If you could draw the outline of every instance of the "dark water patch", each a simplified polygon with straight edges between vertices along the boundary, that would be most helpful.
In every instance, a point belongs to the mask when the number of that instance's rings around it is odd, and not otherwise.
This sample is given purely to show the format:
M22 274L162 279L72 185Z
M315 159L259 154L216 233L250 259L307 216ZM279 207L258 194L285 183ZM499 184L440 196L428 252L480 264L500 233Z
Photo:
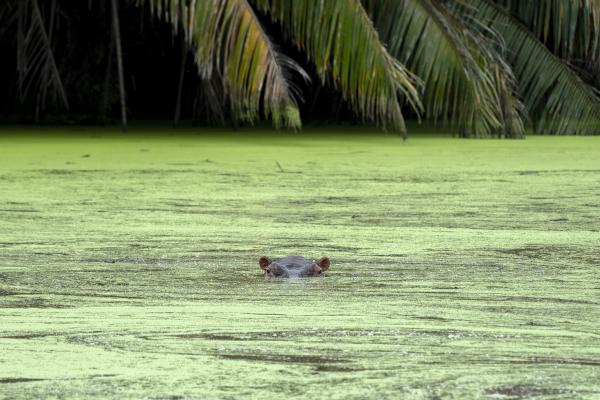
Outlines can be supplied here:
M188 208L199 207L205 207L204 205L200 205L195 203L183 202L176 202L166 201L168 202L164 202L164 205L172 207Z
M443 337L451 339L457 339L469 337L475 337L479 338L486 337L494 337L496 336L484 333L479 333L462 331L448 330L416 330L409 333L408 332L408 336L414 336L437 337Z
M10 182L11 183L16 182L17 178L13 176L7 175L9 174L3 174L5 175L0 175L0 181Z
M327 249L331 251L337 251L351 253L355 254L359 251L363 249L362 247L351 246L333 245L325 245L321 248Z
M124 350L127 346L120 342L118 337L119 335L112 335L108 341L106 336L102 336L81 334L82 335L66 336L64 339L66 343L73 344L89 346L98 346L106 349L107 350L119 349Z
M67 169L49 169L47 170L34 170L34 171L42 173L49 175L74 175L76 174L75 170Z
M0 308L31 309L62 309L73 308L73 306L61 304L54 303L42 298L28 298L26 299L20 299L14 302L6 304L1 304Z
M116 374L93 374L95 375L90 375L87 377L88 379L105 378L109 378L119 376Z
M356 203L361 202L365 199L360 197L346 196L327 196L325 197L313 197L307 198L300 200L288 200L287 203L294 205L301 205L324 204L339 204Z
M196 209L184 208L168 208L150 207L140 208L122 209L118 211L132 212L147 212L170 213L176 214L189 215L230 216L236 216L244 214L244 210L240 209L239 210L229 209L226 210L222 209L205 209L200 206ZM114 213L115 209L105 209L103 210L97 210L98 213Z
M106 269L90 269L86 268L80 269L71 269L71 271L80 272L129 272L133 273L138 272L164 272L167 268L157 268L157 266L167 265L178 265L188 263L196 262L200 259L197 257L166 258L142 257L118 257L112 258L84 258L72 260L79 263L106 264ZM139 265L139 267L132 267L126 268L122 265Z
M169 175L175 173L197 173L200 171L197 169L128 169L127 172L134 174L148 174L165 175Z
M4 246L6 247L10 246L29 245L55 245L61 242L52 242L54 243L46 242L25 241L20 241L22 242L0 242L0 246Z
M534 356L527 359L521 360L511 360L507 362L510 364L524 364L547 365L566 365L589 366L600 366L600 359L587 359L565 358L538 357L537 357Z
M542 323L534 321L529 321L521 325L533 327L550 328L556 328L556 325L546 324L548 323Z
M256 361L292 364L332 364L349 362L349 360L335 357L329 357L318 355L302 355L280 354L244 354L241 353L237 354L215 354L220 358L232 360L251 361Z
M447 177L437 179L424 176L407 176L389 177L375 176L373 177L349 178L349 181L357 182L380 183L399 183L397 184L406 183L432 183L439 182L442 180L445 182L458 182L459 179Z
M171 197L164 197L160 199L160 201L166 203L172 203L179 204L188 203L186 204L193 203L194 203L198 200L184 197L175 198Z
M589 300L567 299L561 298L541 297L519 296L499 296L494 298L494 300L499 301L505 301L528 302L539 302L548 303L571 304L594 305L598 304L596 302Z
M249 174L233 173L225 172L215 173L214 175L226 177L234 177L238 178L243 177L247 177L248 175Z
M533 245L529 246L517 248L501 249L497 249L496 252L506 254L536 259L540 259L549 256L551 256L556 253L562 253L566 251L573 250L565 246L545 246L541 245L537 246Z
M242 211L221 211L209 210L197 209L193 210L188 208L186 209L167 209L163 211L170 212L175 214L190 215L239 215Z
M485 394L488 396L498 398L516 400L544 396L555 396L560 395L575 394L574 390L567 388L549 388L538 386L520 384L516 385L510 385L493 387L485 390Z
M0 378L0 384L9 384L24 383L31 382L46 381L49 379L33 378ZM86 379L105 378L118 376L115 374L95 374L81 379Z
M87 292L85 293L68 293L66 292L62 293L58 292L48 293L49 294L63 296L73 297L92 298L120 299L131 300L143 300L147 298L141 296L125 295L109 293L110 294L94 293ZM63 308L70 308L70 306L66 306ZM148 298L152 298L151 294Z
M472 217L481 215L483 214L479 212L465 211L461 211L463 212L458 212L450 213L450 216L453 217Z
M537 365L554 366L558 368L560 366L587 366L596 367L600 366L600 359L567 358L530 356L519 359L515 358L503 358L495 359L497 358L483 359L466 359L463 361L474 365L478 364L485 365L485 364L498 365L506 364L511 365ZM502 338L508 338L505 334Z
M399 200L408 198L419 199L430 199L433 197L446 197L463 196L466 194L462 192L424 192L420 193L408 193L404 194L400 197L398 197ZM386 199L390 199L390 196L385 196Z
M189 262L190 260L174 258L130 257L118 257L114 258L84 258L76 260L82 262L112 264L123 264L146 265L153 265L172 264ZM110 271L123 272L133 272L148 271L157 272L164 271L164 269L121 269L116 267ZM87 270L82 270L80 271L84 272ZM197 260L193 259L191 260L196 261Z
M215 334L207 333L203 334L201 333L195 334L186 334L172 335L175 337L185 339L200 339L222 341L246 341L255 340L257 339L250 336L239 335L239 336L234 335L220 334ZM151 338L145 337L143 338L146 339L151 340Z
M0 378L0 384L8 384L23 383L30 382L45 381L45 379L33 378Z
M16 335L1 336L0 338L7 339L21 339L25 340L41 338L49 337L54 336L58 336L58 334L52 333L35 333L31 332L33 333L27 333Z
M365 369L353 368L349 367L345 367L337 365L319 365L314 368L315 373L316 372L342 372L353 373L365 371Z
M103 269L93 268L75 269L71 269L70 272L77 273L85 273L83 274L92 273L101 273L110 274L112 277L115 274L133 274L149 272L165 272L165 269L159 268L122 268L117 266L115 267L107 267ZM105 262L110 264L110 262Z
M544 172L545 171L535 171L531 170L529 171L517 171L517 174L522 176L531 175L538 175Z
M0 212L4 212L23 213L37 213L41 212L39 210L31 209L1 209L0 207Z
M153 244L151 245L147 243L130 243L126 245L130 248L141 249L154 249L155 247L155 245Z
M558 259L562 259L571 264L578 264L582 263L597 264L600 260L600 253L596 251L595 247L586 246L548 245L529 245L517 248L499 249L494 250L498 253L521 257L525 259L533 260L554 261Z
M314 249L315 247L315 245L314 244L306 243L290 242L286 241L284 242L286 247L292 249Z
M109 170L105 169L39 169L37 170L31 170L34 172L41 173L49 175L66 175L87 174L99 174L109 172Z
M433 316L413 316L412 318L420 320L431 321L448 322L451 320L446 318Z
M356 247L336 245L327 245L325 244L321 245L317 245L308 243L300 242L293 242L280 238L283 243L282 246L288 249L301 249L308 248L313 249L310 253L318 256L322 256L320 254L316 254L322 249L326 252L331 253L335 251L344 252L355 253L363 249L362 248ZM332 261L333 263L336 261Z
M202 253L207 254L214 254L212 253L221 254L225 259L225 256L228 260L232 260L228 254L232 252L232 248L228 247L230 248L211 248L200 250L192 250L192 252ZM247 259L242 257L238 257L238 259L245 260L247 261ZM194 259L197 261L202 260L199 258Z
M0 297L4 297L17 295L20 294L20 293L4 289L0 289ZM3 280L1 279L0 279L1 282Z
M516 171L516 174L523 176L534 175L568 175L573 174L586 173L595 174L600 173L600 169L563 169L559 170L528 170Z
M192 332L183 334L169 335L172 337L187 339L219 340L224 341L259 341L266 340L273 341L278 340L282 341L310 337L331 338L335 337L339 338L346 337L362 337L383 336L393 336L394 333L379 331L351 330L315 330L305 329L307 330L289 331L268 331L246 332ZM279 317L282 314L272 314ZM271 314L260 314L258 315L271 315ZM335 317L340 315L331 315Z
M76 261L83 263L99 263L110 264L114 264L118 261L116 259L108 258L97 258L99 259L93 258L83 258ZM109 269L105 270L109 272ZM104 271L102 270L97 270L100 271ZM95 270L91 270L89 271L93 271Z
M131 169L133 170L128 170L128 172L135 174L164 174L166 170L162 169Z

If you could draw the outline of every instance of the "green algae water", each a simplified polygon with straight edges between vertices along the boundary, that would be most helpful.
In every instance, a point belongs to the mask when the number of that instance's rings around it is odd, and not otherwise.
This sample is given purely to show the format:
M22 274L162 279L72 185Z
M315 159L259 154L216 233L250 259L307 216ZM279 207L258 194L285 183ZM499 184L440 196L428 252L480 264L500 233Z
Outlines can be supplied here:
M49 130L0 132L0 398L69 398L228 399L308 398L349 399L599 399L600 387L600 137L531 137L524 141L463 140L422 135L404 143L397 137L374 133L329 134L324 132L265 134L254 132L134 132L122 135L107 130ZM261 255L278 257L297 254L312 258L329 256L333 263L325 278L264 281L257 262Z

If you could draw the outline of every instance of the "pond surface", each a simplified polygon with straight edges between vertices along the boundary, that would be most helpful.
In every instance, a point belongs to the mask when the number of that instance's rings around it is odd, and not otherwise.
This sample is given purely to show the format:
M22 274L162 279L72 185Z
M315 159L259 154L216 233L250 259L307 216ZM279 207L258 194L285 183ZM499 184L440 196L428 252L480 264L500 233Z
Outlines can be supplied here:
M0 131L0 398L47 398L252 399L304 397L338 399L600 399L600 138L531 137L524 141L466 140L430 136L414 137L404 144L398 137L356 132L347 135L318 133L272 135L243 132L167 133L138 131L124 135L102 130ZM312 258L328 255L333 262L325 278L264 282L257 262L261 255L276 257L297 254Z

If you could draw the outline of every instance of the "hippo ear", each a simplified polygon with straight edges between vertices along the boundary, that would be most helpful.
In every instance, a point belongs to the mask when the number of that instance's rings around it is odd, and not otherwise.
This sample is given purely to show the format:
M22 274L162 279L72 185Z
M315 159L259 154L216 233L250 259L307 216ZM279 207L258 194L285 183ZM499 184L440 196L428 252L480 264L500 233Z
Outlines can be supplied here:
M327 257L323 257L316 261L316 264L323 270L327 270L330 266L330 259Z
M259 259L259 264L260 266L263 270L267 268L271 263L271 261L269 257L263 256Z

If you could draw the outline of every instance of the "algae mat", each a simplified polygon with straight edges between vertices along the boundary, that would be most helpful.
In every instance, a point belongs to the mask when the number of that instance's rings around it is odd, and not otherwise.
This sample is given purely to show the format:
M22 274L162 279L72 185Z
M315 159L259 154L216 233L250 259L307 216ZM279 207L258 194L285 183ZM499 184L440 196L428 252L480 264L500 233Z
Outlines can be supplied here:
M124 135L95 129L61 134L57 129L33 132L21 131L0 133L0 398L36 398L263 399L267 398L394 399L600 399L600 138L532 137L524 141L466 140L422 135L406 142L377 133L272 135L249 132L162 133L138 131ZM264 282L257 264L259 255L280 256L289 254L332 257L332 267L324 279Z

